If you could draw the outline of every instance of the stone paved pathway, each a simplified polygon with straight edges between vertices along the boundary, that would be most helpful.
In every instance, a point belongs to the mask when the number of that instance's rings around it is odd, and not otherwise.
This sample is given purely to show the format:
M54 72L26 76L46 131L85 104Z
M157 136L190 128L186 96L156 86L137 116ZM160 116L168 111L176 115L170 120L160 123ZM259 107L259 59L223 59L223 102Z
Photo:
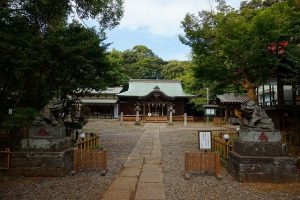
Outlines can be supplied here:
M161 158L161 148L159 134L159 129L165 124L155 124L149 123L144 126L145 131L141 136L136 146L129 156L119 176L114 180L112 184L108 190L103 196L102 200L128 200L132 199L141 200L156 200L165 199L165 194L163 185L162 181Z

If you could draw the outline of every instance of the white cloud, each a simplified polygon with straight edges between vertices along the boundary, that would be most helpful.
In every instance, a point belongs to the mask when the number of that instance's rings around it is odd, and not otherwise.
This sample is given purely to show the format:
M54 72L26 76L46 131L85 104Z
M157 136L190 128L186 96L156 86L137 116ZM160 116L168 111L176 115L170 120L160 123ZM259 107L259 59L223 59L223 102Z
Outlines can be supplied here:
M142 28L147 29L152 34L164 36L172 36L177 35L182 32L180 25L185 16L188 12L192 13L196 13L201 10L206 9L210 9L210 5L209 2L213 2L213 0L125 0L124 4L125 12L119 28L134 30Z

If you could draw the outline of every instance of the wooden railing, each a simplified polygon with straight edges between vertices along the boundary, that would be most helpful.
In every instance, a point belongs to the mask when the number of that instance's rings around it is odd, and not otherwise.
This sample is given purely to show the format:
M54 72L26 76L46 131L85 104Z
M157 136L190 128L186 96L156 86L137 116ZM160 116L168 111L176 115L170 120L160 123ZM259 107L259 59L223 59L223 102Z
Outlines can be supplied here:
M155 115L148 117L150 116L144 115L139 115L140 121L158 121L165 122L169 121L169 116L153 116ZM123 115L123 121L136 121L136 115ZM184 120L184 116L182 115L174 115L176 116L172 116L173 123L174 122L183 122ZM196 117L192 116L187 116L187 120L188 122L192 122L196 121L198 122L200 121L204 121L203 118ZM121 116L118 118L121 119Z
M154 116L148 117L150 116L145 116L143 117L146 122L165 122L169 119L168 118L167 116Z
M217 125L221 125L225 124L225 118L221 117L213 117L213 124Z
M172 119L175 123L176 121L179 122L183 122L184 120L184 116L183 115L181 116L173 116ZM192 116L187 116L187 122L193 122L194 121L194 117ZM169 121L169 116L168 119Z
M281 135L282 133L282 136L283 142L288 143L294 145L300 145L300 133L299 128L298 130L286 131L282 131Z
M79 170L83 169L94 170L100 170L105 173L107 172L107 151L103 150L100 151L96 150L90 150L86 151L80 150L79 149L74 151L74 158L73 165L73 169L76 173Z
M136 121L136 115L123 115L123 121ZM140 121L144 120L144 117L143 116L139 116ZM118 118L121 119L121 117Z
M4 151L0 151L0 169L9 170L10 166L11 152L9 148L5 148L5 150Z
M95 148L100 144L99 137L100 136L87 136L87 137L83 139L85 140L79 139L78 138L77 143L75 143L75 146L80 150L91 150Z
M190 172L195 173L210 174L214 174L219 177L221 174L220 161L220 157L219 153L213 152L186 152L185 155L185 178L189 178L189 174Z
M221 156L222 157L226 159L228 158L228 154L230 150L231 151L233 147L233 145L231 141L226 141L220 137L218 136L213 136L212 141L212 151L219 152Z

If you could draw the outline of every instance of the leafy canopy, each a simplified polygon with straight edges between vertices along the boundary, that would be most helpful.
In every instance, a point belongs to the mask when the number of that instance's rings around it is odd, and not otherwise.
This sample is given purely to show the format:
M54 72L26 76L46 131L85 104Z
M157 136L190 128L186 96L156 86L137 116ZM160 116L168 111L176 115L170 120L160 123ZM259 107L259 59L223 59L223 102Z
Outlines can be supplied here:
M298 34L295 31L295 25L299 26L299 20L296 19L300 12L289 1L269 2L264 6L255 6L257 2L261 3L263 1L252 1L249 3L243 3L242 9L234 10L226 5L224 1L220 0L216 11L202 11L197 16L193 14L187 14L182 23L184 29L185 35L179 37L183 43L192 47L192 52L193 60L197 66L194 69L196 78L201 82L205 81L214 82L219 86L232 84L240 86L247 91L248 95L251 99L255 99L255 95L254 91L257 86L272 76L276 75L276 71L278 64L282 62L283 57L271 55L268 51L268 45L273 42L278 43L284 40L289 40L289 46L286 50L285 56L292 52L298 42L292 39Z

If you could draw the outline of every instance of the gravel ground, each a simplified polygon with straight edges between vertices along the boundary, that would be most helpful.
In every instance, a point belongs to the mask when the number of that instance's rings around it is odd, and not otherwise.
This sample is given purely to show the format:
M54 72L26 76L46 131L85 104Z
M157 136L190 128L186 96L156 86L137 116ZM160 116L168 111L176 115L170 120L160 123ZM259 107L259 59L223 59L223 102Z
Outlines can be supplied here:
M121 127L119 121L103 120L90 120L84 130L92 130L93 132L100 133L101 143L109 150L108 165L109 170L107 176L101 176L99 171L90 171L80 172L75 175L68 175L64 177L45 178L39 177L11 177L0 174L0 200L12 200L16 199L41 200L53 199L57 200L64 199L99 199L109 187L113 180L120 171L128 156L135 146L138 139L143 131L143 126L134 126L133 123L124 123ZM165 193L168 200L224 199L241 199L245 200L256 199L263 200L272 199L289 199L300 200L300 183L286 184L241 184L237 182L227 173L225 169L222 169L222 180L217 180L214 176L202 175L192 175L190 180L184 180L184 151L197 151L198 146L197 142L198 138L196 131L188 130L182 130L180 125L175 124L174 128L167 126L160 131L161 144L163 181Z
M204 175L192 175L189 180L184 180L184 151L197 151L198 145L197 131L187 131L171 130L169 129L160 131L161 145L163 181L167 200L194 200L199 199L204 200L209 199L254 200L270 200L281 199L283 200L300 199L300 183L286 184L241 184L236 181L227 173L225 169L222 169L222 179L218 180L214 176Z
M115 121L112 122L108 120L90 120L90 122L83 128L87 130L91 130L100 134L101 143L109 150L108 159L108 172L106 176L101 176L100 171L90 171L80 172L75 175L68 175L64 177L50 177L46 178L38 177L11 177L0 174L0 200L20 200L18 199L35 200L33 199L42 200L78 199L99 199L108 188L124 164L128 156L135 146L138 139L142 131L139 129L143 128L132 124L128 124L121 126L119 122Z

